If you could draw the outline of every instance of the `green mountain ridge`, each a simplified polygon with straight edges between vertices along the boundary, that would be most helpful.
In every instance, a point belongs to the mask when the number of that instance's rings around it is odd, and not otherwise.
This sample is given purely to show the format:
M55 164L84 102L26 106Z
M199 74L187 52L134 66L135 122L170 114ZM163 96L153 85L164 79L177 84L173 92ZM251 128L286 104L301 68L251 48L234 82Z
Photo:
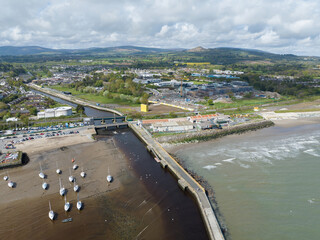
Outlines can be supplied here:
M13 46L4 46L0 48L0 61L16 62L31 61L40 61L70 59L95 58L101 58L134 56L143 59L156 59L163 63L168 62L173 63L174 61L185 62L209 62L212 64L224 65L242 63L257 64L291 63L295 62L300 64L306 62L310 62L315 66L320 63L320 57L298 56L291 54L277 54L254 49L232 48L227 47L211 48L204 48L200 46L192 49L170 49L154 48L131 46L121 46L101 48L97 47L84 49L53 49L36 46L15 47Z

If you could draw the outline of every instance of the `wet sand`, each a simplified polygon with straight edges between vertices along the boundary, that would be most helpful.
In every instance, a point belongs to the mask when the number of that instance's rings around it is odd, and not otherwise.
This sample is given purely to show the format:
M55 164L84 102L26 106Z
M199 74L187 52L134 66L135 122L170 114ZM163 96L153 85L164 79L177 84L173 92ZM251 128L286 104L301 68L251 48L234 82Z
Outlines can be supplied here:
M313 124L320 123L320 118L304 118L306 119L300 118L302 119L297 119L289 120L291 119L281 120L273 120L273 121L275 124L275 126L288 127L290 127L302 125Z
M16 187L12 190L7 186L7 182L1 179L0 186L0 226L0 239L54 239L58 237L72 239L132 239L141 235L150 239L163 239L164 228L162 222L161 211L157 204L151 200L146 190L132 171L126 159L111 137L101 141L94 141L90 138L73 135L35 140L22 145L20 149L25 149L30 159L29 164L16 168L8 169L10 179L16 183ZM76 208L77 195L73 190L73 184L68 182L69 170L75 178L80 188L79 196L84 205L83 211L79 212ZM67 199L71 204L71 211L67 213L63 212L64 200L59 194L59 176L61 177L62 183L68 191ZM39 178L40 166L40 162L43 170L47 176L45 180L49 185L48 190L42 190L41 185L43 180ZM49 199L56 216L55 221L50 221L48 217L49 207ZM156 231L144 231L154 219L157 219ZM36 146L42 140L46 140L51 144L43 144L34 149L29 146ZM109 170L114 179L111 184L106 181ZM72 157L79 166L77 170L72 169ZM71 223L61 223L62 220L70 217L74 218ZM56 162L62 171L61 175L56 174ZM85 178L79 177L82 169L87 173ZM4 175L7 170L0 170L0 176ZM75 145L70 145L75 142L83 142ZM157 236L152 236L154 232L158 232Z
M32 239L36 240L49 239L120 239L207 239L206 232L198 210L193 200L184 192L180 189L175 179L167 172L163 170L148 152L144 145L128 130L115 135L99 136L97 141L87 138L83 138L81 143L73 145L63 146L66 141L58 137L50 139L51 144L39 146L36 151L26 147L30 161L27 165L15 168L8 169L11 180L17 183L16 188L10 189L5 181L0 178L0 239ZM59 194L59 177L56 173L56 161L62 172L61 177L63 186L68 189L67 199L72 205L70 212L64 213L64 200ZM73 191L73 184L68 183L69 168L81 188L79 193L80 199L84 204L83 210L79 212L76 208L77 195ZM39 162L47 177L46 181L49 185L49 189L45 191L41 187L43 180L39 178ZM48 204L49 199L57 218L52 222L48 217L49 208ZM75 158L79 167L76 171L72 170L71 158ZM107 183L108 168L115 180L111 183ZM87 174L86 178L80 178L82 166ZM72 217L74 221L67 223L60 222L68 217ZM5 175L5 170L0 170L0 176Z
M46 137L31 140L15 144L15 147L19 150L28 154L34 154L38 152L41 152L49 150L56 148L78 144L88 142L93 142L92 134L95 134L95 131L93 127L91 128L84 128L76 129L73 131L79 130L79 133L77 134L62 135L53 137L45 138Z
M71 233L81 238L81 234L88 236L95 236L98 240L100 235L104 237L107 231L108 219L101 219L101 210L113 208L109 205L101 203L104 199L108 199L113 191L121 192L122 187L121 176L128 174L126 166L126 161L121 153L112 140L95 142L87 138L86 143L71 145L71 143L84 141L81 136L75 136L59 137L48 139L38 139L33 142L31 141L24 145L31 162L24 166L8 170L11 180L17 184L13 190L8 187L6 182L1 179L0 189L1 193L0 198L0 212L1 216L0 223L1 227L0 234L0 239L26 239L26 237L34 239L45 239L56 238L55 234ZM64 202L63 198L59 195L59 175L55 173L56 167L56 162L62 171L61 177L62 183L68 191L67 195L67 199L72 205L72 210L66 214L63 209ZM80 199L84 204L84 209L79 213L75 207L77 199L77 195L73 190L73 184L68 182L69 170L76 179L77 184L81 187L79 194ZM49 184L48 190L44 190L40 187L43 181L38 175L40 170L39 163L41 163L43 171L48 177L44 180ZM51 222L48 217L49 208L48 203L50 199L52 207L57 216L55 221ZM39 145L35 150L29 145L36 145L40 140L45 140L51 144ZM111 183L106 182L106 178L109 170L115 180ZM80 166L76 171L72 169L72 158L76 158L75 162ZM60 221L68 217L74 217L73 223L63 223ZM79 174L83 168L87 175L85 178L81 178ZM90 221L96 225L90 227ZM97 207L105 205L105 209ZM1 175L6 172L2 170ZM94 233L98 231L98 236ZM51 231L52 237L49 237ZM108 234L112 236L113 232ZM113 202L110 198L109 202Z

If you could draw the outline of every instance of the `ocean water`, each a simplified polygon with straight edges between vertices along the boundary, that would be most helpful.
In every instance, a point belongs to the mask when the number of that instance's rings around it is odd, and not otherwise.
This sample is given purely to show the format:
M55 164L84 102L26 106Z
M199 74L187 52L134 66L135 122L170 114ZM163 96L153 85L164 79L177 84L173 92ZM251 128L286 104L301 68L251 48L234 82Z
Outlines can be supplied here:
M301 239L316 240L320 239L320 137L320 124L311 124L292 127L273 127L240 135L230 136L208 142L190 145L186 148L178 150L175 154L182 160L187 167L206 179L213 188L218 206L226 224L231 239L240 240L281 240L296 240Z

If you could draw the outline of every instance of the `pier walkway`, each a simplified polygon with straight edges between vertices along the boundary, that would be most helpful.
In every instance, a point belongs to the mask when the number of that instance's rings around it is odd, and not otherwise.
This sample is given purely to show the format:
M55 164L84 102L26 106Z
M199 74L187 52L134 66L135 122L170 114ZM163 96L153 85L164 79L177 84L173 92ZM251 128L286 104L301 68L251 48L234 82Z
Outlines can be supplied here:
M153 139L151 135L142 127L134 123L129 123L130 127L147 146L148 150L153 152L160 161L161 166L170 170L176 177L181 188L185 189L187 188L196 199L203 219L210 239L215 240L225 240L216 217L203 187L196 181L167 153L157 141Z

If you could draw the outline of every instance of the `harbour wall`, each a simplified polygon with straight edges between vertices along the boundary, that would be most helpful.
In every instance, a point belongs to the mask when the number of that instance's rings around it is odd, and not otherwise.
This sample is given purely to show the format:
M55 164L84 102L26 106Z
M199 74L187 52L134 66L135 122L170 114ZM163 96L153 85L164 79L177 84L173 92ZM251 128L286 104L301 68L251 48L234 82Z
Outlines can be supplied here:
M240 134L249 131L257 130L263 128L269 127L274 125L273 121L267 120L260 120L229 127L227 127L223 129L218 129L204 130L202 131L185 133L173 135L163 136L157 138L157 141L161 143L175 143L181 142L204 141L219 138L225 136L233 134Z
M122 115L124 114L114 109L98 106L94 104L80 99L73 96L71 96L60 93L43 88L35 84L29 83L31 84L28 84L29 87L34 89L45 93L62 99L76 104L81 105L95 109L103 111L111 112L116 114L120 116L124 116Z
M176 162L162 147L157 141L153 139L151 135L141 126L134 123L129 123L129 126L142 142L146 145L148 150L156 157L162 167L168 169L178 181L179 186L184 190L188 190L197 202L202 217L208 234L209 238L213 240L225 240L218 221L212 208L204 188L185 171L183 167Z

